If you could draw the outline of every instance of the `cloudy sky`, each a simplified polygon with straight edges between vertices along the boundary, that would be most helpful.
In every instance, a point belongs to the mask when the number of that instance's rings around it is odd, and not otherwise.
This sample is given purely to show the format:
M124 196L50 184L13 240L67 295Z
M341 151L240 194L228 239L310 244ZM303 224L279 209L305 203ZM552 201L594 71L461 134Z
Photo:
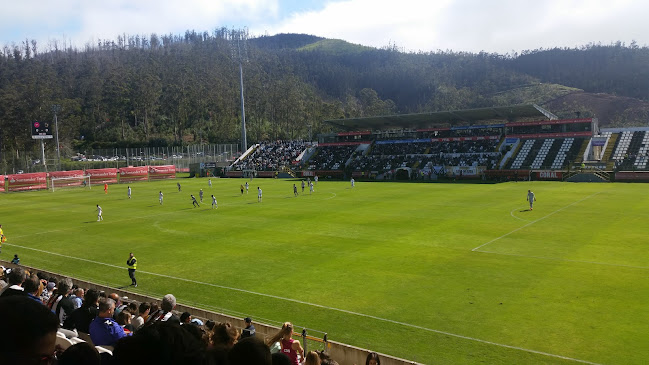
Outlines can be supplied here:
M619 40L628 44L634 39L640 46L649 45L649 1L642 0L363 0L89 0L5 0L0 13L0 46L18 44L26 39L34 39L44 48L54 40L63 41L81 47L98 39L115 39L120 34L181 34L190 29L202 32L222 27L233 28L248 27L252 35L271 35L279 33L305 33L324 37L341 39L354 43L378 47L393 45L406 51L427 51L444 50L505 53L543 47L572 47L599 42L606 44Z

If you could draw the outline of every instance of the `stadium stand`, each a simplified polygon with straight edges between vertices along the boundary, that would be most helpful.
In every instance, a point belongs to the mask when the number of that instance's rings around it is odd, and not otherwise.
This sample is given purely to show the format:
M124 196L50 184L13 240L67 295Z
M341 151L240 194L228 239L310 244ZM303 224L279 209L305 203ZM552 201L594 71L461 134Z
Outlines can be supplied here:
M243 159L235 161L232 167L235 170L277 171L283 167L291 165L298 162L297 159L303 153L307 147L307 143L303 141L278 141L274 142L260 143L255 150Z

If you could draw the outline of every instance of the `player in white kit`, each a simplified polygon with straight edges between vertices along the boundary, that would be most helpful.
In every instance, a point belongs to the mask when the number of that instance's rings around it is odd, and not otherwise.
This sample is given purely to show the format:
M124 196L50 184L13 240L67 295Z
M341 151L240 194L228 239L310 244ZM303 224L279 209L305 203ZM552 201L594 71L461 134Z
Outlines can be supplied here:
M163 205L163 194L161 190L159 193L159 201L160 205Z
M314 191L314 184L312 181L309 185L310 193L311 195Z
M262 189L258 187L257 190L258 188L258 202L261 202L262 200Z
M247 193L248 195L249 189L249 185L247 181L245 184L246 195Z
M212 209L216 209L218 208L217 203L217 201L215 197L213 196L215 195L211 195L212 201Z
M97 212L98 216L96 217L98 217L97 221L103 221L103 217L102 215L103 211L101 207L98 204L97 206Z
M353 189L355 185L355 181L354 178L351 178L351 186Z
M535 194L529 190L528 189L527 200L529 203L530 207L530 211L533 210L533 202L536 201Z

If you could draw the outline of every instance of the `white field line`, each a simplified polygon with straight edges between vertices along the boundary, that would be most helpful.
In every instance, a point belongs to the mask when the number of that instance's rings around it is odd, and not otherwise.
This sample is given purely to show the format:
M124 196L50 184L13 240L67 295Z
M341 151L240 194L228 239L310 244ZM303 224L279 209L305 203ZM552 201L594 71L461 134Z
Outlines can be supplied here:
M525 208L523 207L519 207L521 208L514 208L511 212L510 210L510 215L514 218L524 221L529 222L531 221L515 216L513 213L514 211Z
M505 234L501 236L491 240L479 246L472 249L471 251L476 251L485 246L499 240L512 234L531 225L536 223L557 213L574 205L590 198L601 193L602 191L595 193L561 208L554 211L542 217L528 223Z
M295 299L278 296L270 294L262 293L215 284L202 282L194 280L139 270L137 270L138 273L145 274L181 281L228 290L264 297L305 305L318 308L352 315L376 320L379 321L439 334L476 342L544 356L585 364L598 365L602 365L593 362L540 351L509 345L494 342L476 338L424 327L412 324L352 311L303 301ZM47 251L13 244L4 244L6 245L40 252L71 259L77 260L124 270L124 267L72 256Z

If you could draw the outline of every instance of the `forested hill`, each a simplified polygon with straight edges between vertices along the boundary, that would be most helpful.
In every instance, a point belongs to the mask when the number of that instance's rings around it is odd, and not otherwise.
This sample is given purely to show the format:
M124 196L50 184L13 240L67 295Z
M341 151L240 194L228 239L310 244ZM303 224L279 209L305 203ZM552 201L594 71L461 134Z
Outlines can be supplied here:
M120 36L115 41L104 41L78 49L52 44L45 47L27 39L20 45L5 46L0 57L0 139L2 153L26 149L30 144L29 120L52 120L51 104L62 104L59 128L63 146L69 151L81 145L112 146L166 145L199 142L224 143L238 141L240 133L239 58L241 53L249 141L303 138L330 130L322 121L327 119L448 110L534 102L543 105L561 117L573 117L578 110L582 116L598 116L603 124L646 124L649 94L649 48L634 45L592 45L577 49L534 50L518 55L461 52L403 53L395 46L378 49L310 35L285 34L234 41L243 33L222 28L210 33L187 32L183 35ZM601 93L608 97L610 108L602 112ZM619 96L630 102L615 103Z

